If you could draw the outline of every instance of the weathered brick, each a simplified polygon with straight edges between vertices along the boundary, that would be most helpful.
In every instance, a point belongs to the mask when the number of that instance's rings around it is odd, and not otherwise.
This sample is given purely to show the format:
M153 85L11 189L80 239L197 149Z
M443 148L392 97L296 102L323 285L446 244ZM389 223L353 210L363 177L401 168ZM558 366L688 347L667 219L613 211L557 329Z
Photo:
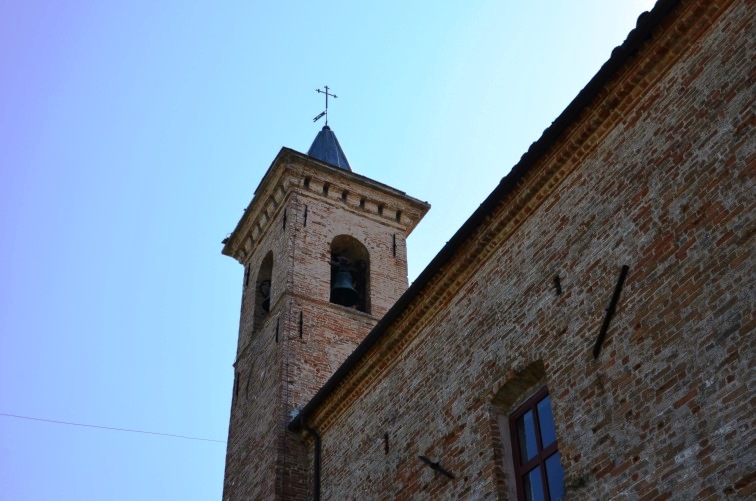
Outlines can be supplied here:
M753 103L754 6L746 0L681 0L586 106L445 262L306 418L322 437L322 496L327 499L508 499L515 496L508 415L538 389L548 385L569 499L743 499L756 493L753 396L754 270L753 266L756 156ZM269 318L255 327L253 297L244 292L237 369L244 396L234 397L224 497L301 499L312 495L312 439L283 430L406 288L406 255L402 236L396 259L390 254L397 209L417 223L421 208L403 207L368 180L345 179L288 152L273 165L226 252L253 266L253 279L266 253L274 252L274 300ZM353 235L371 251L371 315L328 304L328 244L341 233ZM630 270L598 359L591 352L623 264ZM438 462L456 478L450 479L419 460L420 455ZM246 392L245 374L256 375L251 396ZM298 337L299 311L305 317L305 336ZM283 207L288 213L287 231L280 230ZM279 319L279 343L274 343L274 317ZM562 294L555 294L553 277L560 277Z
M753 279L754 147L753 119L752 42L753 6L744 0L716 2L682 1L647 43L529 173L520 184L443 267L386 332L310 418L323 437L323 494L325 498L509 498L513 481L502 436L509 431L499 418L517 406L515 400L502 409L495 396L512 384L525 397L532 385L516 385L524 370L540 360L550 393L570 499L686 499L742 495L753 491L754 454L743 435L753 428L752 370L753 297L748 288ZM590 352L622 264L629 264L629 274L599 359L594 362ZM429 457L454 473L455 480L446 479L417 460L418 455ZM387 432L392 438L392 452L386 457L379 440ZM559 276L564 293L555 296L552 279ZM548 176L560 176L561 182L550 184Z
M289 421L326 381L407 288L406 237L428 209L428 205L386 186L327 165L292 150L283 149L268 171L245 214L226 244L224 252L240 261L248 270L243 289L237 358L234 364L236 377L229 432L224 499L302 499L311 493L311 456L299 436L286 430ZM368 249L368 311L364 312L330 303L331 244L338 235L349 235ZM264 313L258 287L262 277L271 281L270 312ZM370 202L360 206L359 199Z

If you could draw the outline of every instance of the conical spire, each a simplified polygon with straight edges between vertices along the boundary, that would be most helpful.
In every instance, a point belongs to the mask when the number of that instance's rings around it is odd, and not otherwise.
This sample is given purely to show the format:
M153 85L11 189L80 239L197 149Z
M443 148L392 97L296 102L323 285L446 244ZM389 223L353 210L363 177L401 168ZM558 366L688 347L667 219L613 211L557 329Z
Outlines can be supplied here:
M350 165L334 133L327 124L318 133L307 153L310 156L317 159L347 171L352 172Z

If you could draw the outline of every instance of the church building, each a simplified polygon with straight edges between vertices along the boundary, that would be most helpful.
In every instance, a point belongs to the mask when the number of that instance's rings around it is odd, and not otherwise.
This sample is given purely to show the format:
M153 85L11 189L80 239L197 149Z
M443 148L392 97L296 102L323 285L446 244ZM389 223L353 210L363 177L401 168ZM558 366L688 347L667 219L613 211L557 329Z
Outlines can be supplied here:
M354 170L327 121L306 154L282 147L222 251L243 265L242 301L223 496L224 500L291 499L719 500L756 498L756 446L754 393L754 265L756 143L754 106L755 54L754 3L747 0L659 0L570 104L542 134L409 287L406 240L431 206Z

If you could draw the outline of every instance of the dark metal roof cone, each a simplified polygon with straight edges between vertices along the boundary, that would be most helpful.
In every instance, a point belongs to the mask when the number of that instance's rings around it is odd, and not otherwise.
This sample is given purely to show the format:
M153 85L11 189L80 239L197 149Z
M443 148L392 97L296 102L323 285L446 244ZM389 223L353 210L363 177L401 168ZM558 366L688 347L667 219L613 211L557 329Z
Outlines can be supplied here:
M348 161L333 131L326 125L318 133L307 153L310 156L317 159L337 167L351 172L352 170Z

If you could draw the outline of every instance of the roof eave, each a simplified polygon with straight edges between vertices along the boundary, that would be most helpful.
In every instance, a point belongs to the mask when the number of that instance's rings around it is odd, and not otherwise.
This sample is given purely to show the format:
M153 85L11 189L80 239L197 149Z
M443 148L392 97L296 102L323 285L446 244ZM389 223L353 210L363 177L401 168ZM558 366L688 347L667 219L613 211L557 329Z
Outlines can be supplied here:
M561 134L570 126L584 108L589 105L624 63L633 56L659 24L681 0L659 0L653 9L640 15L635 29L630 32L624 42L613 50L610 57L588 83L557 118L530 147L517 163L439 252L413 283L346 360L287 426L292 431L297 431L301 426L300 419L310 415L351 371L368 351L381 337L392 323L426 286L446 262L455 254L474 232L495 209L516 187L528 172Z

